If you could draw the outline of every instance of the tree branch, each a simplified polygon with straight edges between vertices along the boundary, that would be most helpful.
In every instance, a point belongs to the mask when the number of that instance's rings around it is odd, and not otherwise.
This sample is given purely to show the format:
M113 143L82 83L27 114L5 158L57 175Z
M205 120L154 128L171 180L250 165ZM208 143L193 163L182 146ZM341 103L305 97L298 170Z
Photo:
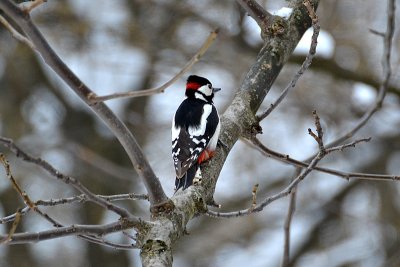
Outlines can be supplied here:
M1 237L0 235L0 244L10 242L10 241L16 230L17 226L18 227L22 214L21 216L21 211L19 208L15 214L15 218L11 227L8 233L8 235Z
M284 267L288 266L290 253L290 236L291 224L295 210L296 210L296 197L297 187L294 187L290 195L290 198L288 210L284 225L284 242L283 257L281 266Z
M12 37L21 42L25 44L31 48L32 50L36 50L36 48L34 44L27 38L17 31L4 17L0 15L0 21L7 30L11 33Z
M251 214L253 213L260 212L268 205L273 202L290 194L295 187L315 168L317 164L325 155L323 151L319 151L317 155L310 163L307 168L303 170L301 174L296 177L285 189L278 193L264 199L261 203L251 210L247 209L234 212L223 212L207 211L207 215L214 217L220 217L227 218L238 217Z
M82 203L90 200L88 198L85 194L81 194L76 196L65 198L45 200L38 200L33 204L36 206L55 206L67 204L71 204L77 202ZM97 195L97 197L102 198L110 202L114 201L129 200L148 200L148 196L143 194L127 193L129 194L107 195ZM16 213L0 218L0 224L2 224L15 220L16 216ZM26 214L30 211L30 206L26 206L20 210L21 217Z
M89 97L96 96L67 66L58 56L50 46L36 26L32 22L29 15L11 1L9 0L0 0L0 7L24 32L36 48L36 50L48 65L52 69L58 74L60 78L64 80L77 95L94 111L113 133L117 138L129 156L134 168L142 179L148 193L151 206L155 208L165 205L170 209L170 202L163 189L159 181L149 164L135 138L126 126L104 103L99 103L92 105Z
M288 155L277 152L270 149L265 146L256 138L249 140L244 140L246 144L251 146L259 151L267 157L272 158L291 165L302 168L306 168L308 165L306 162L297 160L292 158ZM352 179L380 180L396 180L400 181L400 176L395 175L373 174L361 173L347 172L335 170L323 167L315 167L315 170L325 173L340 177L347 180ZM341 146L330 148L325 148L328 153L339 150L342 150L346 148L351 147L360 142L368 142L371 138L363 138L355 141Z
M271 104L269 108L256 117L260 121L267 117L282 101L287 95L290 91L292 89L296 86L298 80L309 67L311 64L316 52L317 42L319 34L320 28L317 16L313 9L309 0L306 0L302 2L306 7L310 17L312 19L313 33L310 46L309 51L305 59L297 73L294 76L291 81L288 85L282 92L279 97L275 101L275 102Z
M238 4L255 20L262 30L263 32L267 26L270 25L273 19L273 15L271 14L267 11L260 5L255 1L257 0L237 0Z
M23 2L18 5L24 13L29 13L35 8L48 1L46 0L30 0L32 1L24 2Z
M14 178L11 172L10 166L4 155L0 153L0 160L5 168L6 174L11 182L14 188L18 193L21 197L27 206L23 209L19 209L15 214L8 216L0 221L5 221L9 220L13 222L12 226L7 236L3 238L0 236L0 243L8 243L13 240L14 234L22 216L28 212L29 210L33 210L42 217L49 222L55 227L59 228L64 227L62 224L54 219L37 207L38 202L34 203L33 202L28 195L19 185ZM76 236L87 241L120 249L135 248L131 245L127 246L127 245L116 244L103 240L91 235L81 235L81 234ZM57 205L53 200L48 203L44 202L41 204ZM122 198L124 196L118 196L114 199ZM87 199L86 195L82 195L86 201Z
M323 137L323 133L317 113L314 110L313 114L317 133L316 135L311 129L308 129L309 135L313 137L318 144L319 150L317 155L307 166L285 189L278 193L266 198L259 204L255 208L251 209L247 209L234 212L223 212L207 211L207 215L214 217L219 217L228 218L244 216L253 213L262 211L266 206L273 202L290 194L305 177L312 171L316 169L316 165L329 153L336 151L341 151L344 147L338 147L332 148L329 152L325 147L322 139ZM345 146L348 147L352 146L355 144L350 144ZM366 140L360 140L356 143L363 141L368 141Z
M174 83L193 67L194 64L198 62L208 49L217 37L219 29L215 29L217 30L212 31L201 47L198 51L190 60L177 74L164 84L158 87L148 89L131 91L130 92L114 93L109 95L99 96L95 96L93 95L89 97L92 102L92 104L99 102L105 101L118 98L129 98L147 96L159 93L163 93L166 89Z
M11 150L16 156L21 158L26 161L34 164L40 167L46 171L51 175L67 184L71 184L75 189L87 196L88 199L94 203L98 204L102 207L114 212L121 216L121 217L132 218L133 215L123 208L117 206L101 198L94 194L88 189L84 186L76 179L67 175L63 174L57 170L50 164L46 161L40 158L36 158L30 155L21 149L10 139L0 137L0 142L5 146Z
M61 227L50 230L43 231L34 233L20 233L12 235L12 238L6 243L11 244L36 243L36 242L74 235L104 235L132 228L143 228L143 222L140 222L126 218L112 223L101 225L73 225L65 227ZM0 235L0 240L7 237L4 235Z

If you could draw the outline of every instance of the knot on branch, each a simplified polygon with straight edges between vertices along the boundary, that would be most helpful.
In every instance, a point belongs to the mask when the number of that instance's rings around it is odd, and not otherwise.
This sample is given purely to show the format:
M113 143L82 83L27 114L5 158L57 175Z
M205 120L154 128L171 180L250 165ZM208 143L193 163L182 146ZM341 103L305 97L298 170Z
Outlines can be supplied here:
M147 240L145 244L142 247L141 252L141 256L144 254L160 254L166 251L168 248L167 244L164 241L155 239L157 240Z
M207 211L207 207L206 203L202 197L201 196L197 196L195 199L195 208L198 213L206 213Z
M315 109L312 113L314 118L314 123L316 127L316 130L317 134L316 134L309 128L308 127L308 132L315 140L318 144L319 148L319 152L323 157L326 153L326 150L323 141L323 135L324 135L322 127L320 121L320 119Z
M168 199L167 201L157 204L151 206L150 209L152 216L157 216L161 214L170 213L174 210L175 206L172 200Z
M286 29L288 26L287 22L282 17L278 16L273 16L273 21L264 28L263 33L264 31L264 36L262 36L265 41L266 36L270 37L274 37L283 35L286 31Z

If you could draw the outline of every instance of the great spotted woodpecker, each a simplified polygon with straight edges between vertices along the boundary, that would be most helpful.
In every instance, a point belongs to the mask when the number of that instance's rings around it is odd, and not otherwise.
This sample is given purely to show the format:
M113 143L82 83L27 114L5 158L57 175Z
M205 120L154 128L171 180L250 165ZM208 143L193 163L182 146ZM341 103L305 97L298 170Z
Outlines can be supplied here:
M219 88L213 88L211 82L207 79L194 75L188 77L186 85L186 98L180 105L175 114L172 124L172 155L176 173L175 188L175 192L183 186L183 191L198 179L201 180L201 172L199 167L201 163L213 157L218 141L220 130L220 121L218 113L213 103L214 93L222 89Z

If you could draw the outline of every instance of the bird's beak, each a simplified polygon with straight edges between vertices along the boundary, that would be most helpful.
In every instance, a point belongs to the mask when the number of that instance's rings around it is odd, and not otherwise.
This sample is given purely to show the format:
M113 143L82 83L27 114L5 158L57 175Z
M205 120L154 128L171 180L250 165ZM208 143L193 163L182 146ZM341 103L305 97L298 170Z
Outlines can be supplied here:
M221 90L221 88L214 88L213 86L212 91L213 89L213 93L217 92Z

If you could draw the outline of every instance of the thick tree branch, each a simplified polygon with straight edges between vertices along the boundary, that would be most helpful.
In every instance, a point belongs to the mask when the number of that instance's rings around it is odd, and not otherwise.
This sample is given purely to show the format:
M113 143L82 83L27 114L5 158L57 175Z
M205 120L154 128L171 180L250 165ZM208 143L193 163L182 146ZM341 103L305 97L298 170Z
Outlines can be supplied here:
M32 22L28 13L25 12L19 7L9 0L0 0L0 7L24 32L36 48L36 50L48 65L52 69L57 73L62 80L67 83L70 87L102 120L118 139L127 153L135 169L141 178L147 190L152 207L158 207L169 202L167 197L158 179L149 164L137 142L133 135L122 121L103 103L99 103L91 105L90 97L96 96L68 67L58 56L50 46L37 28Z

